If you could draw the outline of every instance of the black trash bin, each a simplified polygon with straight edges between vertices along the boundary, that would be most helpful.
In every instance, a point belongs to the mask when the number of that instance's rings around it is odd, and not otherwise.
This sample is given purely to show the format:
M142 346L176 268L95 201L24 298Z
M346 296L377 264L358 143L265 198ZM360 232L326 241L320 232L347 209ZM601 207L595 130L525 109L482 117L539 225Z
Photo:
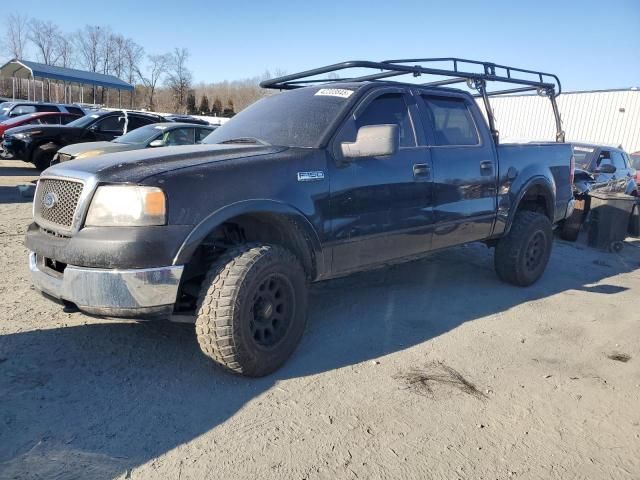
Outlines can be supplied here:
M620 193L602 192L591 192L590 213L590 220L588 234L588 245L597 248L605 250L618 251L623 247L623 242L626 237L632 210L635 204L635 197Z
M629 225L628 232L631 236L636 237L640 237L640 198L636 197L634 208L629 221Z

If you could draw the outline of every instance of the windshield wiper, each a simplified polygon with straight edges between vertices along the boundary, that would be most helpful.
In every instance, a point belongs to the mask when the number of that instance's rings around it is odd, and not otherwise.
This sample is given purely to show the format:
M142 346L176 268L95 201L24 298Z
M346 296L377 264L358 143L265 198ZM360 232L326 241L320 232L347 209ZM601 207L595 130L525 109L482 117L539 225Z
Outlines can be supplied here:
M258 144L266 146L270 146L271 144L261 139L253 137L237 137L239 138L229 139L218 143L223 144Z

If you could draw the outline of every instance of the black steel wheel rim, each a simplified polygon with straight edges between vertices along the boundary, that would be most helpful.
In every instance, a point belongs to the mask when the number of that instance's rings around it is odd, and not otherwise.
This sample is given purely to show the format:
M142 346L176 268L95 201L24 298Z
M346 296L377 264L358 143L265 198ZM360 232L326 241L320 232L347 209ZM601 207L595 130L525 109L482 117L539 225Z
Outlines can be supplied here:
M264 278L259 284L254 292L252 306L250 314L250 330L253 341L260 347L271 348L278 344L285 336L291 324L295 308L295 299L293 286L285 276L273 273Z
M546 251L546 241L544 233L540 231L537 231L530 240L525 251L525 266L529 271L533 271L537 269L541 263Z

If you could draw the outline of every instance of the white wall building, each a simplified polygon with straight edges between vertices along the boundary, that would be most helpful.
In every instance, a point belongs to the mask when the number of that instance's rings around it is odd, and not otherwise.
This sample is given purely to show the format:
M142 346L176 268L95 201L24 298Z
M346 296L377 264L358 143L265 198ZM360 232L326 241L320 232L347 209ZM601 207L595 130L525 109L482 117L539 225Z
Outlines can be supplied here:
M584 91L562 93L557 100L567 141L579 141L617 146L621 145L628 153L640 151L640 89L636 88L622 90ZM555 125L551 105L548 99L535 95L520 95L516 96L492 97L491 101L501 142L518 141L555 140Z

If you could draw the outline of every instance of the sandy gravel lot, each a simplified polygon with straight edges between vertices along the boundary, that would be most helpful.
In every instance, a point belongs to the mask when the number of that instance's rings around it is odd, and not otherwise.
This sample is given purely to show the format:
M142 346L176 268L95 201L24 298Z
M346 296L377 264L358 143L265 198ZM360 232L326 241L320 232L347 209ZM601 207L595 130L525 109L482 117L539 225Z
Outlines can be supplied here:
M499 283L493 271L491 251L480 245L454 249L418 262L315 285L312 289L307 332L299 349L282 370L266 378L251 381L215 369L199 352L193 329L187 325L155 324L96 320L80 314L67 314L31 289L22 237L31 215L29 201L16 195L15 185L32 179L33 170L18 162L0 162L0 256L3 272L0 283L0 478L53 479L100 478L165 479L369 479L374 478L511 479L640 479L640 245L630 239L621 254L604 253L556 240L550 266L541 281L527 290Z

